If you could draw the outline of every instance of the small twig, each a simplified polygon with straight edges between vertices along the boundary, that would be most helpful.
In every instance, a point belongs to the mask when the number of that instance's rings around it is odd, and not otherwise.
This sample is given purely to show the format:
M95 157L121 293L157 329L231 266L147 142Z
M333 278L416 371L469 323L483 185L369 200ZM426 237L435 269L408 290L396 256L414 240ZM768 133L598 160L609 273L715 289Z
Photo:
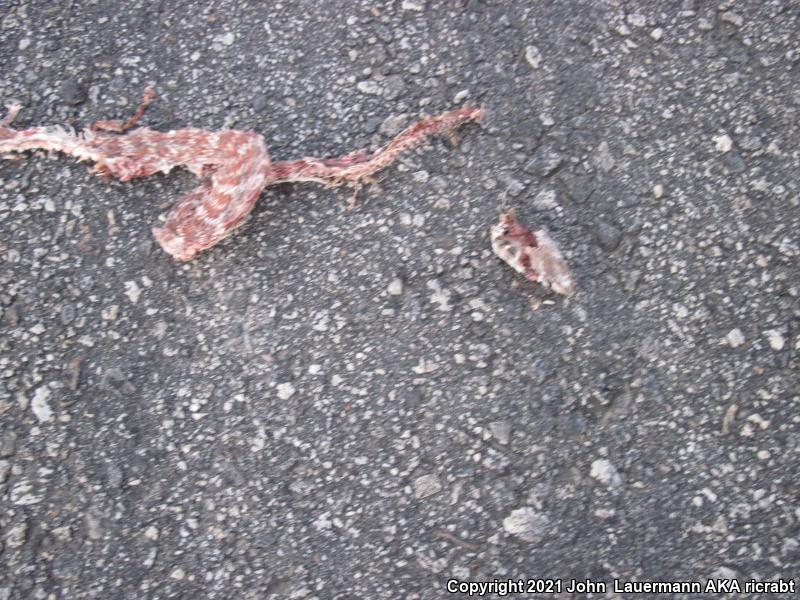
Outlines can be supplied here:
M478 551L480 547L475 544L465 541L450 533L444 530L436 530L436 536L449 541L465 548L474 551Z

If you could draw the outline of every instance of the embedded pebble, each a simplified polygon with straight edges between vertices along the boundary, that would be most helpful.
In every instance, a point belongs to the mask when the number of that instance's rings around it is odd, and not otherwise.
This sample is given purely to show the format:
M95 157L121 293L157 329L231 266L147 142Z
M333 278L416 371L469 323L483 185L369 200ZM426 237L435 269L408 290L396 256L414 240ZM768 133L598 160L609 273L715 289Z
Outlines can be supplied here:
M453 101L454 104L460 104L470 96L469 90L462 90L455 94Z
M608 487L613 488L619 487L622 482L621 477L616 468L608 459L598 459L592 462L590 472L590 476Z
M764 332L767 338L771 348L775 350L782 350L785 344L785 340L781 332L775 329L771 329Z
M367 94L374 95L378 95L382 92L382 88L380 84L373 80L365 80L367 81L362 81L357 84L356 87L360 92Z
M595 238L599 246L606 251L612 251L618 247L622 238L622 233L620 229L602 218L596 222L595 231Z
M12 502L13 503L20 506L31 506L42 502L43 496L33 493L33 486L25 480L20 480L13 486L9 495Z
M389 284L387 288L388 293L393 296L397 296L402 295L403 291L403 282L401 278L397 277L392 280Z
M534 45L528 45L525 50L525 59L533 69L537 69L541 66L542 56L540 50Z
M438 305L438 309L446 312L452 310L452 305L450 304L451 292L442 286L439 281L434 279L427 282L427 287L433 291L430 298L433 303Z
M723 417L722 428L722 433L727 435L731 431L733 423L736 417L738 410L738 405L732 404L727 408Z
M0 438L0 458L6 458L14 455L16 451L16 446L17 434L12 431L5 431Z
M424 170L420 170L413 173L411 178L417 183L424 184L429 180L430 176L428 172Z
M726 153L730 151L733 147L733 141L731 137L726 134L722 134L724 135L714 136L713 140L715 144L715 148L722 153Z
M580 175L578 176L568 176L564 177L564 182L567 192L571 199L578 203L585 202L592 195L594 188L591 178L587 176Z
M42 386L37 389L30 404L32 411L39 421L43 423L52 420L53 412L48 402L51 394L50 390L47 388Z
M709 31L713 29L714 25L713 21L709 19L705 18L699 18L698 21L698 28L702 31Z
M552 174L559 166L563 160L563 156L556 151L545 149L537 152L533 157L523 168L526 172L534 174L540 177L546 177Z
M384 120L379 127L380 133L388 137L392 137L399 133L405 126L409 119L407 114L391 115Z
M418 364L412 367L412 371L416 374L420 375L427 374L431 373L439 369L439 365L434 362L424 358L420 358Z
M235 34L232 32L226 32L225 34L219 35L215 37L215 41L216 41L226 46L232 46L235 40Z
M259 93L254 96L251 104L254 111L261 112L265 110L269 105L269 97L263 93Z
M109 487L113 489L118 487L122 484L124 477L123 472L119 465L112 463L107 466L107 479Z
M631 13L627 15L627 20L629 24L640 28L646 26L646 17L639 13Z
M725 338L729 346L733 348L737 348L745 343L745 338L740 328L734 328L729 332Z
M22 523L9 528L5 535L5 539L6 545L10 548L16 548L22 546L25 542L27 538L27 532L28 528L26 523Z
M417 2L410 0L403 0L400 7L404 10L411 11L420 12L424 10L424 5L419 2Z
M406 85L402 77L398 75L389 77L384 80L382 88L383 96L388 100L394 100L400 97L404 93Z
M745 171L747 167L746 163L742 157L737 153L732 152L725 155L722 161L723 164L730 173L740 173Z
M506 532L519 538L524 541L532 543L540 541L545 535L549 522L548 517L544 514L537 511L533 507L526 506L513 510L503 521L503 527Z
M532 201L532 205L538 210L550 210L558 207L558 204L556 200L556 192L551 189L543 189L536 194Z
M750 135L742 138L739 143L739 146L744 149L750 151L756 151L762 148L763 144L762 140L758 136Z
M609 145L605 140L598 145L595 157L595 163L602 171L607 172L611 171L615 164L615 160L611 154Z
M287 400L293 396L296 392L295 388L291 382L285 382L279 384L276 386L278 398L282 400Z
M414 493L416 498L420 499L432 496L441 491L442 487L437 475L433 474L426 474L415 479L413 483Z
M62 84L61 93L63 99L66 103L74 106L79 105L86 101L87 97L87 91L84 83L76 79L68 79Z
M86 529L88 537L93 540L97 540L102 539L105 531L103 525L102 518L96 511L90 510L85 516Z
M125 289L125 294L133 304L137 303L140 297L141 293L141 289L135 281L127 281L124 283Z
M101 310L101 319L108 321L114 321L117 319L119 312L119 305L111 305Z
M61 309L60 314L60 320L63 325L67 325L71 323L76 317L77 311L75 305L71 304L64 304Z
M489 430L494 438L501 444L506 445L509 443L511 435L511 424L507 421L496 421L489 424Z
M509 174L510 173L503 172L498 175L498 179L504 183L506 187L506 191L513 197L519 196L525 189L525 185L520 181Z
M720 20L730 23L738 28L740 28L743 24L743 17L737 13L730 11L725 11L720 16Z

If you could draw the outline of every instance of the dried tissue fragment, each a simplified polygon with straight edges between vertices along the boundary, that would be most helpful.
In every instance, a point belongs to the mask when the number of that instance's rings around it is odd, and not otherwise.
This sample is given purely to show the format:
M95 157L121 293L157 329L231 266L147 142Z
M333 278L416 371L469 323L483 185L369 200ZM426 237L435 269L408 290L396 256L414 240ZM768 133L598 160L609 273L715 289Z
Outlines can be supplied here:
M570 296L575 292L575 281L565 260L555 243L544 228L535 232L520 224L513 209L500 215L499 222L491 227L490 234L493 252L502 260L529 280L553 289L557 293Z

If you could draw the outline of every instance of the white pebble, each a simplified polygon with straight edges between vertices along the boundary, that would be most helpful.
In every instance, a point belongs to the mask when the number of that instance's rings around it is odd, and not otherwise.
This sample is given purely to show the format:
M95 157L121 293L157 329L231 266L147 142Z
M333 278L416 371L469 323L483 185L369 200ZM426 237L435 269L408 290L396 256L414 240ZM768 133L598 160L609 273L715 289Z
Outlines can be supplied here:
M732 329L727 335L726 338L727 343L733 348L737 348L745 343L745 339L743 333L739 328Z
M442 488L441 484L438 478L435 474L427 474L421 476L414 480L413 484L415 497L419 499L434 495L439 492Z
M727 133L719 136L715 136L713 139L716 148L719 152L726 153L732 149L733 145L733 141L731 137Z
M375 95L379 95L382 90L381 86L376 82L372 80L360 81L356 86L359 91L366 94Z
M409 0L403 0L401 7L404 10L420 12L424 10L424 6L418 2L416 2Z
M639 13L632 13L627 15L627 22L635 27L644 27L646 24L646 17Z
M392 280L389 284L387 288L388 293L393 296L400 296L403 292L403 282L401 278L397 277Z
M557 208L559 206L556 199L556 192L552 189L541 189L532 200L533 207L539 210L549 210Z
M542 60L542 56L540 50L536 46L530 45L525 48L525 56L526 60L530 65L534 69L539 69Z
M133 304L137 303L141 294L141 291L138 285L135 281L127 281L124 283L125 287L125 294L130 300Z
M454 96L453 101L454 104L460 104L470 96L469 90L461 90Z
M767 337L767 338L772 349L777 350L782 350L785 344L785 340L781 332L775 329L764 331L764 333Z
M412 367L412 371L416 374L420 375L427 374L431 373L439 369L439 364L421 357L418 365Z
M605 485L612 488L617 487L622 483L621 478L616 468L608 459L598 459L592 462L590 472L590 476Z
M51 394L49 389L45 387L39 387L34 394L31 404L31 410L40 422L49 422L52 418L53 413L48 401Z
M519 538L527 542L537 542L541 540L546 531L549 521L546 515L538 512L533 508L528 506L524 506L511 512L503 521L503 527L506 532Z
M285 382L277 385L277 394L280 400L287 400L293 396L295 392L295 388L291 382Z
M732 24L737 27L741 27L743 24L743 17L735 12L730 11L726 11L721 14L720 18L721 20Z
M429 179L430 175L427 171L423 170L413 172L412 176L413 180L417 183L422 184L426 183Z
M713 29L714 25L712 21L708 19L704 18L700 18L698 21L698 28L702 31L709 31Z

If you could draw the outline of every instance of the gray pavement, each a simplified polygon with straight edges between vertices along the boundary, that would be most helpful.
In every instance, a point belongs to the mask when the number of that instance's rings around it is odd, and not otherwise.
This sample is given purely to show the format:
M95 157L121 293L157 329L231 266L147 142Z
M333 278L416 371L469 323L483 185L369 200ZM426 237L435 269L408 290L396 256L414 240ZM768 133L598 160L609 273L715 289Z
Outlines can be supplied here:
M249 222L238 233L189 264L176 264L154 243L149 229L195 179L185 171L129 183L105 182L69 158L0 162L0 600L64 598L447 598L447 583L558 579L541 597L586 597L566 590L572 578L608 584L588 597L644 597L613 592L614 582L738 581L760 581L797 580L800 561L800 374L800 181L800 11L792 1L437 2L420 0L329 2L6 2L0 16L0 98L24 102L19 124L84 124L129 114L149 80L162 96L144 119L149 127L247 128L264 134L275 159L335 154L382 143L411 120L473 102L491 111L487 125L464 128L458 148L438 139L405 156L347 212L348 191L290 184L267 190ZM579 291L570 301L546 295L490 255L487 230L502 209L514 206L527 224L548 227L574 269Z

